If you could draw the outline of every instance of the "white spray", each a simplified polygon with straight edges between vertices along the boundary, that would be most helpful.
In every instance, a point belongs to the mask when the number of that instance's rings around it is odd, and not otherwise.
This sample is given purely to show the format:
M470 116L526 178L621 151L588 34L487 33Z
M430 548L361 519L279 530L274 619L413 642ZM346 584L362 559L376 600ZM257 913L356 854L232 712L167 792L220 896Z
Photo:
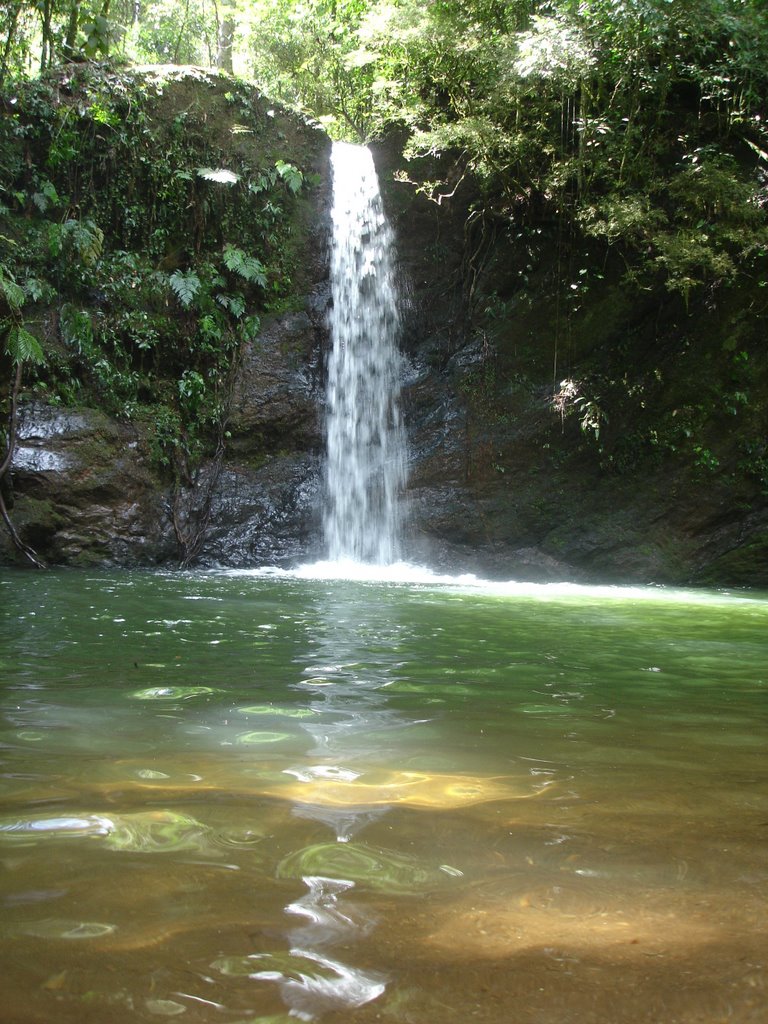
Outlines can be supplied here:
M372 156L366 147L335 143L332 156L334 196L331 271L332 307L330 318L332 346L328 367L326 435L327 449L327 505L323 524L329 559L333 562L344 560L381 565L397 562L401 519L400 494L405 481L406 445L399 407L401 357L398 349L399 315L392 263L392 232L384 213Z

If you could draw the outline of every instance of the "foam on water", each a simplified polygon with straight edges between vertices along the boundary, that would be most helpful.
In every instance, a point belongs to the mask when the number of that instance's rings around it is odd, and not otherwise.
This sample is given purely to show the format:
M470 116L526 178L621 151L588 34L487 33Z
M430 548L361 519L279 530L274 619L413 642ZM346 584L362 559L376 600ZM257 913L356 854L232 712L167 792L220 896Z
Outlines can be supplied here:
M264 566L250 569L230 569L218 570L226 575L289 579L402 585L432 588L447 588L490 597L528 598L546 601L568 599L627 601L649 601L692 604L752 603L765 608L765 595L758 592L746 591L691 589L652 584L621 585L603 584L584 584L566 581L534 582L515 580L490 580L471 573L456 574L440 573L422 565L400 561L388 565L370 564L343 558L336 560L321 560L287 569L275 566Z

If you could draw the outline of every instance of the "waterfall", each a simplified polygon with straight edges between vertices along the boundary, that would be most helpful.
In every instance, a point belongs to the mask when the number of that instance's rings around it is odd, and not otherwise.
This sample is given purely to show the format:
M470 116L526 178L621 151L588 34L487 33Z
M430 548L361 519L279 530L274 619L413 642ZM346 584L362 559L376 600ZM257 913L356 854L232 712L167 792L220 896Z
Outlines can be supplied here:
M324 532L329 559L387 565L399 559L400 493L405 481L405 437L399 409L400 354L398 349L399 315L392 260L393 235L384 213L372 156L368 148L335 142L332 155L333 187L331 281L332 303L330 323L332 345L328 366L326 429L327 457L327 504L324 519Z

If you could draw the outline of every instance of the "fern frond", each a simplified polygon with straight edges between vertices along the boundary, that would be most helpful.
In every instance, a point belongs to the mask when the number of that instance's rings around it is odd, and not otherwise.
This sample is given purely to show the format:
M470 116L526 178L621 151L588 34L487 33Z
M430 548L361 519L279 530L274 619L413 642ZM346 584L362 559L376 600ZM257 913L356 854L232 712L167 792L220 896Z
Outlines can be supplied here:
M183 271L177 270L169 277L169 282L170 286L180 303L184 308L188 308L199 291L201 287L201 282L198 276L192 271Z
M278 159L275 163L275 167L279 175L285 182L291 192L295 194L300 191L304 182L304 177L302 172L292 164Z
M9 355L14 363L30 362L38 364L42 364L45 360L44 352L37 338L24 328L19 326L13 326L7 334L6 344Z
M13 277L8 272L7 277L1 266L0 268L0 294L13 312L17 312L23 306L26 296L22 287L18 285Z
M267 284L266 267L256 258L247 254L242 250L228 242L223 249L223 261L228 270L238 275L248 282L256 284L260 287L265 288Z
M202 167L197 169L198 176L206 180L228 185L236 184L240 180L240 176L234 172L224 168L213 169L213 168Z
M216 299L219 304L230 312L235 319L240 319L245 311L246 306L245 301L242 295L229 295L220 293L216 295Z

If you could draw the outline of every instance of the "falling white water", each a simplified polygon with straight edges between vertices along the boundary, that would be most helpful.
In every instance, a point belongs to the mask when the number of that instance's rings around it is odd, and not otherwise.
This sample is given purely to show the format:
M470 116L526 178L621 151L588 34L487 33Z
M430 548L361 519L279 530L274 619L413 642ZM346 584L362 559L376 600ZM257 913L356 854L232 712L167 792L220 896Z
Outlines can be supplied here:
M385 217L372 156L368 148L335 142L332 156L334 201L331 270L332 308L330 318L332 346L328 368L326 435L327 447L327 503L323 526L330 562L347 560L384 566L397 560L400 525L400 495L405 479L405 438L399 407L400 354L398 349L399 315L392 263L392 231Z

